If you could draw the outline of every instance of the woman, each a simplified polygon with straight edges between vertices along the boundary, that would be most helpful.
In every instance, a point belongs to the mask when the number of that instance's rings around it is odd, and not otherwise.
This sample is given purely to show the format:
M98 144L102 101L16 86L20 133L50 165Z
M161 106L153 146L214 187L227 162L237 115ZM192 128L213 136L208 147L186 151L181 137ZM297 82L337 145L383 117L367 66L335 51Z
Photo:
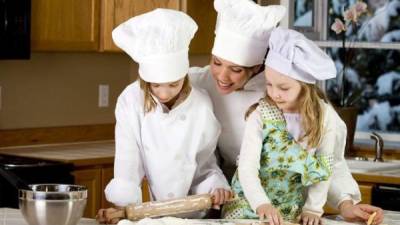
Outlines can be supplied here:
M215 113L222 126L222 132L218 141L218 147L221 158L221 166L226 176L230 179L235 171L237 158L239 154L245 125L244 115L248 107L263 97L266 89L263 68L263 61L267 51L267 45L270 32L283 17L286 10L281 6L272 6L262 7L250 1L244 0L214 0L214 6L218 13L216 33L210 65L203 68L190 68L189 75L193 85L207 90L213 102ZM380 223L383 219L383 213L381 209L367 204L355 204L360 202L361 198L359 189L348 168L345 160L343 151L334 152L337 162L333 168L332 180L329 188L328 199L329 204L339 209L343 217L349 221L361 220L366 221L372 212L377 211L376 222Z

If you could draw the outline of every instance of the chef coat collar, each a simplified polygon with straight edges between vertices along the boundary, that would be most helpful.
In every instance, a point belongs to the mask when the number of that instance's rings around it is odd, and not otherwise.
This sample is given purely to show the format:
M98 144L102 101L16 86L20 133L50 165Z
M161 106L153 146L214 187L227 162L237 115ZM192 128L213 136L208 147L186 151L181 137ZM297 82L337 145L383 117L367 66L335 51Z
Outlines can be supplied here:
M151 94L157 105L156 110L157 112L165 114L168 114L172 112L179 111L179 109L183 107L192 95L193 89L191 86L190 89L187 93L187 91L181 91L178 98L170 110L165 104L164 104L160 102L159 101L157 97L152 94Z

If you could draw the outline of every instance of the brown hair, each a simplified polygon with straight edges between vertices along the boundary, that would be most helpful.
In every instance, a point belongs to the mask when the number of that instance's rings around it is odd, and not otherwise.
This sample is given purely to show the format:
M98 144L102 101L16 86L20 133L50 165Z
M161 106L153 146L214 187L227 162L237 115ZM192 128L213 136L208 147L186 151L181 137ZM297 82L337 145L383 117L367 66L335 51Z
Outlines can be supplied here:
M323 121L324 117L323 107L320 100L322 100L327 103L330 103L327 97L317 85L300 82L301 86L301 94L300 92L301 99L299 99L301 107L300 106L301 125L305 132L303 136L299 140L300 142L307 137L307 147L312 148L318 147L322 138L323 126L324 125ZM245 120L257 107L259 103L256 103L250 106L245 115ZM266 94L265 95L264 100L271 104L275 104L271 98ZM317 126L314 125L317 124Z
M152 83L145 81L139 77L139 81L140 87L144 93L144 113L147 113L153 111L156 107L156 102L152 95L151 94L151 89L150 84ZM185 76L183 85L181 90L180 93L189 91L190 92L191 87L190 82L188 76Z

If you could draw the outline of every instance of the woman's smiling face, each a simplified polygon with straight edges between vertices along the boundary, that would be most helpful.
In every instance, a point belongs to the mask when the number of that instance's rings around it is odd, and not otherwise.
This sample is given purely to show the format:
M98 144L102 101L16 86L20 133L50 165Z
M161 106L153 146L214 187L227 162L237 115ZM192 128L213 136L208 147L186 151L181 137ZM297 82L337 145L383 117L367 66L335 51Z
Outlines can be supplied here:
M216 82L216 86L219 93L223 95L232 93L232 92L237 90L243 88L246 83L253 73L253 70L250 68L244 67L214 56L212 56L210 64L211 72Z

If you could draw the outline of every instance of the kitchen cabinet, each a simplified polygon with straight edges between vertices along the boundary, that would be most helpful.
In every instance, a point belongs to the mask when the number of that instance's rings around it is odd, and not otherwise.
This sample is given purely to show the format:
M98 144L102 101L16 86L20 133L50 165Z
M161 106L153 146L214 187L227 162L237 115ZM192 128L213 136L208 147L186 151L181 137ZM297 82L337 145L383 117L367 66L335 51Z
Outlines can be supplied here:
M89 217L94 218L97 213L97 210L100 209L101 203L101 188L100 190L101 184L101 169L93 168L90 168L86 169L80 169L73 171L73 175L75 179L75 184L80 185L86 186L88 190L87 202L86 206L83 217Z
M148 182L146 178L144 178L142 182L142 188L141 186L142 192L142 202L146 202L150 201L150 195L149 186Z
M210 55L212 49L214 41L215 33L214 34L215 29L217 14L215 10L213 5L214 1L212 0L186 0L184 6L183 12L184 11L195 20L198 26L198 30L195 35L191 42L189 52L192 54L205 54Z
M113 52L121 52L121 50L113 44L111 33L113 29L123 22L130 18L147 12L157 8L166 8L184 11L195 20L199 27L199 28L190 46L190 53L201 53L208 54L210 53L214 38L214 30L216 19L216 13L213 7L213 1L207 0L161 0L157 1L139 0L102 0L101 5L101 32L100 51Z
M361 194L362 199L361 203L367 204L371 204L372 202L372 189L374 184L360 183L359 182L359 186Z
M120 24L130 18L134 16L142 14L152 10L156 8L167 8L179 10L182 8L180 0L160 0L156 1L142 0L101 0L101 34L100 51L104 51L119 52L121 51L118 47L114 45L111 34L112 30Z
M104 192L105 188L110 181L113 177L113 167L112 163L107 165L98 165L80 168L75 168L74 172L72 173L75 179L75 184L79 185L83 185L87 187L88 191L88 195L87 204L84 213L84 217L94 218L100 208L106 208L113 207L113 204L106 200ZM142 201L145 202L150 200L150 197L147 180L144 178L142 185Z
M257 0L256 2L259 4L264 6L269 5L277 5L281 4L281 1L279 0Z
M75 184L82 185L86 186L88 190L88 194L87 203L84 213L84 217L94 218L100 208L107 208L112 207L112 204L107 201L104 194L104 190L106 186L113 177L113 169L112 165L97 165L92 167L76 168L73 173L72 173L75 179Z
M166 8L178 10L185 12L195 20L199 28L190 46L190 53L201 54L209 54L213 45L214 35L214 29L216 21L216 13L213 7L213 1L207 0L115 0L72 0L68 1L56 0L32 0L31 33L31 45L32 51L89 51L112 52L122 52L119 48L114 45L111 33L114 28L131 17L139 15L150 11L156 8Z
M60 0L32 0L31 33L31 47L32 51L96 51L99 47L99 38L100 4L100 0L70 0L66 1Z
M104 192L105 188L109 182L110 182L114 175L113 172L113 168L112 166L108 166L106 167L101 169L101 182L100 186L101 198L101 208L108 208L113 206L114 205L106 200Z

